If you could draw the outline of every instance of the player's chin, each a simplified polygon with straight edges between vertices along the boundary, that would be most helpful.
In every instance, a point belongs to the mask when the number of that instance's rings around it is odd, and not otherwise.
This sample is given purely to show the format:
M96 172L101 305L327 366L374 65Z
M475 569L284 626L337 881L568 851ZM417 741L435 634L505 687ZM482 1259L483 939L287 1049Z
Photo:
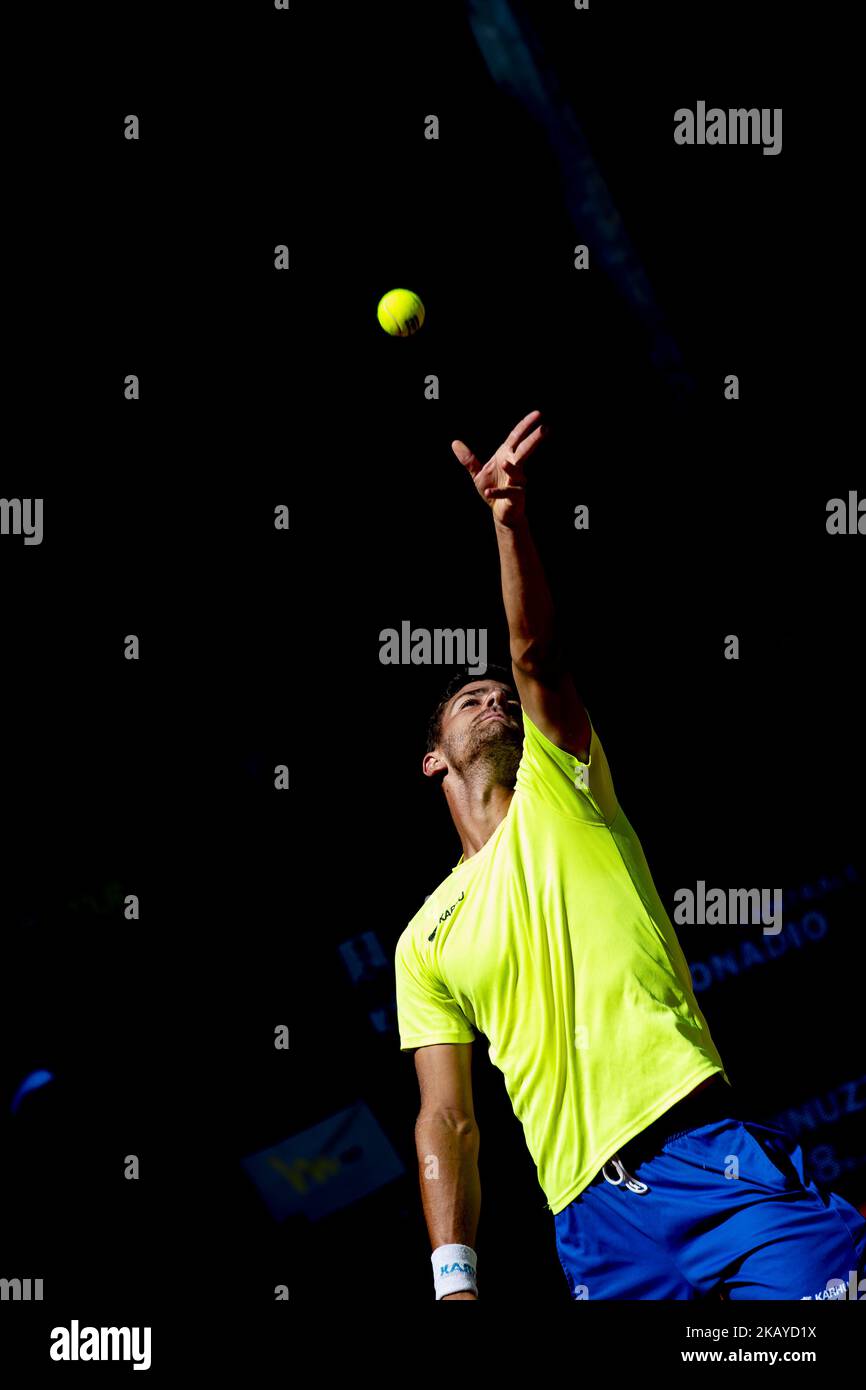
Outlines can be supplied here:
M520 737L520 732L514 724L498 719L490 719L481 722L481 729L487 731L487 736L508 742L513 742Z

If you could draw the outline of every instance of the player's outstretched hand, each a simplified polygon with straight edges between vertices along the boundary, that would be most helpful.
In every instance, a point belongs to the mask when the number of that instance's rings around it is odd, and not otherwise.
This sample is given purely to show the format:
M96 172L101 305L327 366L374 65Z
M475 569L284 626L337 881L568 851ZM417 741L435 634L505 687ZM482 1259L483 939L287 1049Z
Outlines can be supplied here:
M540 411L531 412L522 419L495 453L483 466L466 444L459 440L452 441L452 449L458 459L468 470L480 495L492 509L497 522L508 527L514 526L525 514L525 462L546 434L544 424L535 424L540 418Z

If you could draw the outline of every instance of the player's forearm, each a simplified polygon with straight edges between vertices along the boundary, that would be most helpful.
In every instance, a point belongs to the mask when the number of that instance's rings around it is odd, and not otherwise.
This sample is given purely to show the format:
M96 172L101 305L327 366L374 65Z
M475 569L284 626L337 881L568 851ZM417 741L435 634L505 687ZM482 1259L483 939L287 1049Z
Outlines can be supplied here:
M433 1250L443 1244L464 1244L474 1248L480 1211L481 1194L478 1161L480 1138L477 1126L468 1122L421 1111L416 1122L415 1135L423 1211Z
M511 658L518 665L543 670L556 666L561 656L556 627L553 602L543 567L525 516L514 527L494 523L499 551L503 599L509 632Z

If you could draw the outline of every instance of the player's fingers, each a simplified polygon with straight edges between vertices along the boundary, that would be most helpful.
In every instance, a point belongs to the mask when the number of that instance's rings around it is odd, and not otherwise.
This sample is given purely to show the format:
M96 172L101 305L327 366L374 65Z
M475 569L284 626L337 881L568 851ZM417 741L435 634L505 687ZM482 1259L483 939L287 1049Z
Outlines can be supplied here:
M505 442L505 447L513 450L540 416L540 411L536 410L526 415L511 432Z
M508 486L499 488L488 488L484 490L484 496L488 499L511 498L525 492L525 488L517 486Z
M465 443L459 440L454 440L451 446L454 453L457 458L470 472L473 477L480 470L481 466L478 459Z
M546 427L542 424L537 427L514 451L514 458L516 462L520 462L531 454L546 434Z

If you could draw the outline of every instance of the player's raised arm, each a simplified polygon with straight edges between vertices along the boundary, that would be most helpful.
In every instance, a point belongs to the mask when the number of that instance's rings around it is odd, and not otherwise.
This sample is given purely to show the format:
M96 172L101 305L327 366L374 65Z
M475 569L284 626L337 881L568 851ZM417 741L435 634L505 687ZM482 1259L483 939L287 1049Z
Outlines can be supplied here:
M589 720L570 673L564 668L562 646L557 631L551 593L525 516L525 464L547 432L535 410L521 420L484 466L463 441L454 440L452 450L471 476L477 490L492 511L499 550L503 597L508 623L512 666L518 693L531 721L557 746L588 762L591 734Z

